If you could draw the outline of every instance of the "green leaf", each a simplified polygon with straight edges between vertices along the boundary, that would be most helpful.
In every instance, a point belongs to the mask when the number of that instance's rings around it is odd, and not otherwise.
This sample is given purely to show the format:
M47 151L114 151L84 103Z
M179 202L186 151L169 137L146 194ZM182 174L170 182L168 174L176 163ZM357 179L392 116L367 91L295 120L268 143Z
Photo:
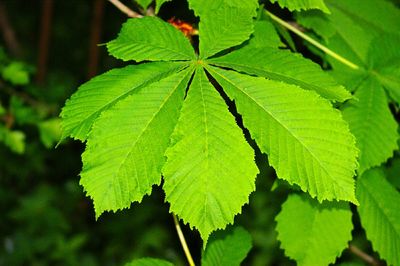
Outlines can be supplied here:
M114 69L96 77L79 87L78 91L68 100L63 108L61 113L63 134L63 138L70 136L80 140L86 140L93 124L101 113L113 106L119 101L142 88L167 76L183 67L181 63L160 62L156 62L124 67L120 69Z
M143 9L147 9L147 7L151 4L153 0L135 0L135 2L139 4Z
M255 17L256 13L256 10L258 6L258 0L245 0L247 1L239 0L188 0L189 6L195 13L197 17L198 16L202 17L206 13L211 13L216 11L216 9L231 8L236 8L240 9L244 12L250 14Z
M385 0L325 0L328 6L331 11L332 15L336 12L340 12L352 20L354 24L360 25L371 34L393 33L398 34L400 33L400 25L398 21L400 14L400 10L393 4ZM330 17L333 23L337 22L334 17ZM339 28L340 24L336 26L338 30L346 30Z
M121 30L116 39L107 43L107 48L110 54L117 58L125 61L134 60L138 62L147 60L154 61L185 60L191 60L196 58L194 51L188 39L177 29L168 23L156 17L145 17L138 19L130 19L125 23L123 25Z
M295 11L296 10L298 11L312 9L318 9L323 11L326 13L330 13L330 12L327 6L325 5L324 0L269 0L274 3L278 2L279 5L283 8L287 8L291 11Z
M2 78L7 81L14 85L26 85L30 82L29 73L25 64L20 62L12 62L2 70Z
M167 2L169 2L172 0L155 0L156 3L155 12L157 15L162 5Z
M10 150L18 154L23 154L25 150L25 136L24 132L15 130L16 131L12 131L7 128L3 127L5 126L0 125L0 141L2 141L6 146L10 148Z
M273 24L268 21L262 20L260 21L255 21L254 24L254 31L249 42L246 46L251 47L259 48L272 47L277 48L283 46L283 43L282 43L278 34L275 29Z
M366 170L375 166L378 166L389 158L393 156L393 152L398 149L397 142L398 138L397 127L397 123L393 117L387 103L385 92L379 83L372 78L368 78L360 84L355 94L357 101L348 103L344 109L343 114L344 118L349 124L351 131L357 139L357 146L360 150L359 161L359 172L360 176Z
M129 207L132 202L136 201L140 202L143 196L150 193L153 185L161 182L161 169L165 160L163 155L169 144L169 138L177 122L185 91L191 72L185 70L143 88L135 94L128 96L109 109L103 112L94 124L91 135L88 140L86 149L82 156L83 164L83 170L81 174L81 183L89 196L94 200L95 209L97 218L104 211L111 210L115 211L120 209Z
M199 31L200 40L199 49L201 58L208 58L224 50L240 44L248 39L253 31L253 19L256 9L250 10L233 7L220 6L211 12L206 12L200 16Z
M331 11L331 15L327 16L316 12L302 12L297 17L299 22L306 27L310 27L316 32L324 37L327 42L327 46L334 51L355 63L362 66L367 66L368 50L373 39L387 33L400 35L400 24L397 22L400 15L400 10L387 1L383 0L325 0L328 6ZM345 66L330 57L328 57L335 68ZM334 27L334 34L331 32Z
M383 173L380 169L373 169L366 172L358 179L357 186L357 197L360 203L357 209L361 219L361 223L366 232L366 236L372 243L373 248L379 253L382 258L386 260L388 265L400 265L400 211L399 213L400 194L391 184L387 182Z
M400 36L392 35L384 35L374 39L370 46L369 55L368 59L370 67L375 70L374 74L388 92L391 97L400 105L400 52L398 48L400 44Z
M26 104L22 98L16 96L12 96L10 100L9 106L9 110L10 112L14 117L16 124L20 125L31 124L36 124L40 120L37 110L33 109L33 107Z
M230 53L224 56L208 60L211 63L223 67L227 67L250 74L282 81L286 83L297 85L308 90L313 90L325 98L341 102L351 98L351 94L342 86L338 85L336 81L329 75L321 70L320 66L310 60L304 58L300 55L289 51L274 49L269 49L250 47L246 47Z
M172 137L172 143L166 153L167 161L163 168L164 186L167 201L171 204L170 211L175 213L186 222L198 229L205 243L211 231L224 228L227 224L232 223L236 214L240 213L243 205L248 202L249 194L255 190L255 178L258 171L254 161L254 152L246 141L242 132L236 124L235 119L230 113L223 99L208 81L204 72L201 68L197 70L182 108L181 115Z
M324 15L320 10L309 10L311 11L303 12L299 12L295 14L296 16L296 21L304 27L308 29L311 29L325 40L327 40L336 34L336 29L334 24L329 20L329 16Z
M252 246L252 241L251 236L246 230L241 227L234 227L232 230L218 231L214 233L211 237L209 242L202 256L202 266L223 266L227 265L232 266L240 266L241 262L245 259Z
M125 264L125 266L173 266L173 264L168 261L154 258L139 258L141 259L132 260L134 261Z
M54 118L44 121L40 122L38 125L39 132L40 134L40 138L43 144L48 148L50 148L54 146L60 139L62 134L61 127L61 120L58 118Z
M327 265L335 262L336 259L348 245L348 243L352 238L351 232L353 228L352 219L352 214L350 210L349 205L342 202L325 202L321 204L304 196L300 196L296 194L291 194L282 206L282 209L276 218L277 224L278 239L281 243L281 247L285 250L285 254L296 261L298 266L319 265Z
M244 126L249 130L262 152L267 153L270 164L275 168L278 177L300 186L303 191L307 191L312 197L316 197L320 200L344 200L357 203L354 193L354 182L353 178L356 167L357 150L355 146L355 138L350 133L347 125L341 116L339 111L335 109L326 101L313 92L304 90L296 86L280 82L257 77L253 77L213 67L209 67L208 69L230 98L235 101L238 112L242 115Z
M4 113L5 115L7 111L1 103L0 101L0 116L4 115Z

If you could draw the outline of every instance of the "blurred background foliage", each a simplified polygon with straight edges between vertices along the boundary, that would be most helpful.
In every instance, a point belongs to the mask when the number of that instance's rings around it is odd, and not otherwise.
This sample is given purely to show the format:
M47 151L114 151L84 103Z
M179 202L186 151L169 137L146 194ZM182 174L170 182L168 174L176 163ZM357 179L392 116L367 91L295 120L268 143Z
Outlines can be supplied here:
M102 215L96 222L91 200L85 197L78 177L81 167L80 156L84 145L76 141L67 141L56 146L60 135L58 114L65 101L80 85L94 75L123 64L108 56L105 48L96 45L113 39L119 31L121 24L128 18L105 0L0 0L0 117L0 265L121 265L135 258L146 256L163 258L184 266L185 261L162 190L156 186L151 196L147 196L141 204L135 204L128 210ZM285 257L276 240L275 224L274 219L288 193L287 187L281 186L271 191L275 178L274 172L265 164L266 158L257 151L257 161L261 171L257 181L257 191L251 195L250 204L245 206L242 215L236 216L236 223L247 229L253 237L253 248L243 264L247 265L294 265L294 262ZM186 1L176 0L165 4L159 14L164 19L175 17L191 23L196 22L192 13L188 11ZM184 231L195 260L199 261L201 254L200 236L185 225ZM299 40L288 35L286 41L289 46L295 46L307 56L315 58ZM290 14L268 3L269 9L284 18L291 19ZM341 259L357 261L347 250ZM366 250L372 250L366 241L361 241L359 246ZM135 8L133 1L124 1ZM395 173L398 169L387 170Z

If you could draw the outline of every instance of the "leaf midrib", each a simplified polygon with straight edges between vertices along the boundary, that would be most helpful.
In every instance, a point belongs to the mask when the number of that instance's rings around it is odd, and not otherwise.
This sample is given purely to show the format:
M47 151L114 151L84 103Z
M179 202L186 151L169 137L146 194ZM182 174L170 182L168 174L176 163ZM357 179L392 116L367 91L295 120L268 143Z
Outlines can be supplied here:
M189 66L186 64L177 63L177 65L171 68L165 69L161 72L147 80L143 81L142 83L135 87L131 87L130 89L123 93L104 104L95 111L88 115L83 119L80 120L82 121L75 126L74 126L73 130L75 130L93 117L105 110L107 107L111 107L112 106L119 101L130 95L132 93L137 90L139 90L156 82L172 75L175 71L177 72L183 70ZM166 76L160 79L160 77L164 76L165 74Z
M199 86L201 95L204 118L203 121L205 132L205 145L206 153L205 151L206 157L206 170L208 170L209 166L209 150L208 133L207 118L207 114L204 97L203 86L202 80L202 76L200 76L199 79ZM205 194L204 205L204 209L203 222L204 226L206 224L207 212L207 204L208 196L206 192ZM208 174L205 180L205 190L203 191L208 191ZM197 71L204 71L201 67L201 70L198 69ZM199 74L200 75L204 75L203 73Z
M137 143L141 138L143 134L147 131L149 126L154 120L158 115L165 105L187 77L192 72L189 70L187 70L185 76L178 82L176 87L172 90L171 91L161 104L158 109L152 116L143 128L142 130L137 136L130 146L129 152L127 153L125 157L120 164L114 175L112 181L109 183L114 183L114 179L118 176L121 169L124 164L129 157ZM137 175L136 177L136 181L139 185L139 181Z
M251 70L258 72L262 72L264 77L274 80L279 80L279 78L286 80L289 84L296 85L308 90L323 91L328 94L334 94L324 87L315 85L302 80L296 79L292 77L279 73L269 71L261 67L255 66L254 65L250 66L245 64L238 63L224 62L212 62L212 65L223 67L232 67L232 69L242 71L248 74L252 75L256 75L256 73L251 73ZM334 99L339 100L337 96L331 98ZM236 66L242 69L235 69L235 65ZM331 88L333 86L328 86Z
M220 76L234 87L240 92L256 103L257 107L258 106L267 113L268 113L270 117L274 120L286 130L289 134L293 136L293 138L297 140L312 156L319 164L325 173L332 181L333 184L334 182L337 186L339 188L342 190L341 186L336 182L335 178L331 177L328 170L324 167L320 160L316 157L314 153L308 149L308 148L300 139L275 117L267 110L261 105L253 98L242 90L240 89L226 78L220 74L214 71L212 71Z
M395 222L393 222L389 216L382 210L386 209L382 207L379 201L373 196L377 193L378 193L377 191L373 191L371 192L366 184L361 180L362 187L364 188L366 193L369 194L369 198L373 201L378 208L377 208L381 214L384 214L381 216L385 217L393 231L396 232L399 242L400 240L400 229L398 232L398 228L394 227Z

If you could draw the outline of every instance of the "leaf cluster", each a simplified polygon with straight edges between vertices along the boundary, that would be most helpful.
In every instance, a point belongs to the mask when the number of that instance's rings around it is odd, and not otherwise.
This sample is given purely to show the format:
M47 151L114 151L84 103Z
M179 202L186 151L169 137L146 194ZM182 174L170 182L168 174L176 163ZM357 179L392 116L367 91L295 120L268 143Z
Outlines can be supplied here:
M268 155L268 163L275 169L277 177L307 193L290 195L276 218L278 237L285 254L301 265L327 265L335 262L352 238L352 213L349 203L356 205L363 226L376 251L390 264L400 265L399 201L400 196L377 167L386 162L398 148L398 124L388 104L398 107L400 86L399 24L395 23L400 11L389 2L374 0L362 5L359 0L272 1L291 10L304 11L296 14L297 22L314 32L324 45L354 63L356 69L340 64L333 56L323 55L323 60L333 68L326 72L317 64L285 48L273 24L257 1L189 0L189 7L199 19L199 49L178 29L157 17L130 19L124 24L117 38L107 43L107 52L119 59L136 63L101 74L82 85L66 103L61 114L64 139L68 136L86 142L80 182L94 203L97 218L104 212L129 208L132 202L140 202L146 194L150 194L154 185L162 185L170 210L199 231L205 244L212 232L232 224L253 191L258 170L254 160L254 152L243 132L247 130L261 152ZM130 265L170 265L149 259ZM138 1L146 9L150 1ZM379 20L374 11L386 16ZM223 260L219 254L215 260ZM218 262L211 265L225 265Z

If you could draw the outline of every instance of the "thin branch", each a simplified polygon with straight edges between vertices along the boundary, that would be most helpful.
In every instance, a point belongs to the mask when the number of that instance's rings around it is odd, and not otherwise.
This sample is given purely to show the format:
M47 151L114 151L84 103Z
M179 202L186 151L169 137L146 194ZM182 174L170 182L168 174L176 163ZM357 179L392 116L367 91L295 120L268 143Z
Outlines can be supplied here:
M187 259L190 266L195 266L194 262L191 255L190 251L188 247L185 239L179 224L179 222L177 218L174 214L172 214L173 216L174 222L177 232L178 236L185 254Z
M7 12L6 7L3 1L0 1L0 28L2 32L5 44L12 54L14 56L19 57L21 56L21 52L20 45L16 37L16 35L14 29L11 24L9 20Z
M42 3L42 14L40 30L39 47L38 53L37 72L36 80L37 84L43 84L45 80L47 71L47 65L49 50L51 29L52 23L53 4L53 0L44 0Z
M265 11L268 16L269 16L275 21L286 28L302 38L321 50L327 54L331 56L337 60L353 69L359 69L360 67L336 53L320 43L305 34L295 27L288 23L271 13L267 11Z
M373 257L363 251L357 247L351 244L349 246L349 251L360 258L361 259L367 263L374 266L378 266L380 265L378 261Z
M118 0L107 0L110 2L129 17L136 18L141 18L144 17L140 14L132 10L128 7L122 3Z

